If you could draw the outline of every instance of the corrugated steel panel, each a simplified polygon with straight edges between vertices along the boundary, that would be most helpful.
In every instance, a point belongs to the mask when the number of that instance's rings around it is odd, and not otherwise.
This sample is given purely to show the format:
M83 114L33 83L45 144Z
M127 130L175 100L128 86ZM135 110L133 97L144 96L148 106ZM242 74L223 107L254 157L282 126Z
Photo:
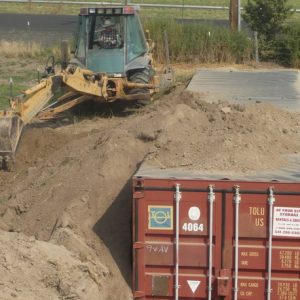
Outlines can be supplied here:
M133 181L134 190L133 213L133 287L135 299L226 299L249 299L296 300L300 298L300 182L248 181L166 178L136 176Z

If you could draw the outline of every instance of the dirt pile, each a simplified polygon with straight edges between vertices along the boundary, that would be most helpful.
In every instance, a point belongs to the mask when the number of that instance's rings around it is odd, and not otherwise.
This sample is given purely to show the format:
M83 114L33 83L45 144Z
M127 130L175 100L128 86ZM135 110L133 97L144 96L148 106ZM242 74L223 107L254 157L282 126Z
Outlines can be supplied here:
M74 277L68 277L67 282L72 282L70 293L77 293L72 299L94 299L80 294L80 285L78 279L85 275L86 286L91 286L92 291L97 284L97 293L101 293L100 299L132 299L130 288L131 281L130 256L131 239L130 235L131 203L131 190L130 179L142 162L162 167L182 167L190 169L217 170L251 172L261 169L277 168L287 163L284 154L294 154L300 152L300 114L286 112L265 104L259 104L243 106L225 103L207 104L200 95L190 94L179 88L150 105L126 117L121 114L110 118L97 118L53 129L45 128L28 129L21 142L18 158L27 158L18 163L15 173L0 175L1 184L0 199L0 229L22 233L9 233L0 231L0 236L5 242L0 244L1 258L10 248L17 249L15 245L4 246L8 243L21 245L8 264L13 281L1 279L0 292L8 290L11 294L15 288L23 290L23 282L16 274L24 271L17 266L27 263L26 255L22 259L22 253L29 247L31 252L42 250L41 254L30 258L36 269L28 268L26 277L32 278L33 286L28 288L28 299L39 299L38 289L53 294L53 298L61 297L59 285L51 286L41 278L37 269L53 268L50 274L56 274L55 268L48 265L43 256L50 256L53 251L58 253L58 259L63 266L70 261L70 268L61 268L61 276L67 276L72 268L93 263L96 271L82 271L74 272ZM59 282L65 277L55 276L52 282ZM32 242L22 234L35 237Z
M105 299L104 294L100 292L98 287L99 283L103 277L109 276L108 270L102 265L95 262L87 261L83 263L69 251L62 247L53 244L35 240L35 237L28 237L22 234L0 231L0 265L1 277L0 281L1 293L1 299L67 299Z
M168 167L181 167L200 170L221 170L243 172L250 172L263 169L275 169L285 164L286 160L280 155L290 153L299 153L299 136L300 130L299 115L280 110L268 104L242 105L230 104L222 102L215 104L210 104L202 100L200 95L184 92L178 97L179 101L175 106L171 105L164 111L159 108L160 113L153 113L152 119L145 115L146 120L140 124L138 136L143 140L154 140L154 148L147 158L148 162L163 168Z

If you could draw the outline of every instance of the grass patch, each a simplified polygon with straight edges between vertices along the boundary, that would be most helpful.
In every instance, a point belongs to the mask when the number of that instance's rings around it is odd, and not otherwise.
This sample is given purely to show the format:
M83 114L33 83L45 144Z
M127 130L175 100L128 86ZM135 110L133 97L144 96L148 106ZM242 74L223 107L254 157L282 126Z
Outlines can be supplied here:
M253 51L252 43L244 33L232 32L226 28L211 25L189 24L180 24L171 19L150 18L145 21L145 28L149 29L153 37L156 44L155 51L155 57L160 62L164 62L165 58L164 31L168 32L167 33L170 51L171 63L181 62L190 63L241 63L250 60Z
M33 41L30 39L27 41L12 41L0 40L0 57L13 58L17 58L21 59L26 58L34 58L39 61L43 61L51 55L58 57L60 56L60 48L57 46L51 48L47 48L43 47L40 43ZM12 65L18 63L12 61L10 64ZM23 60L19 62L24 66L24 62Z
M11 77L13 81L12 94L14 96L15 96L19 95L21 91L26 89L30 87L30 85L33 85L33 80L37 79L37 72L33 70L32 71L28 71L22 72L22 70L20 70L17 75L15 74L10 74L10 76L3 76L2 73L0 75L2 79L1 78L0 85L0 110L7 109L9 106L9 99L11 91L9 81Z
M41 55L42 51L43 51L41 46L37 43L32 41L28 42L22 41L9 41L1 40L0 43L0 55L9 58L18 58L31 57L35 57Z
M7 41L1 40L0 43L0 109L5 109L9 107L9 98L12 92L12 96L16 96L20 94L22 90L25 90L37 83L38 71L43 72L46 60L50 55L54 55L59 58L59 48L47 49L43 48L39 43L28 41L29 42L21 41ZM9 82L11 77L13 81L12 91Z
M185 68L181 68L177 66L174 66L175 74L175 82L178 83L186 83L190 81L196 72L197 70L197 68L191 68L193 67Z

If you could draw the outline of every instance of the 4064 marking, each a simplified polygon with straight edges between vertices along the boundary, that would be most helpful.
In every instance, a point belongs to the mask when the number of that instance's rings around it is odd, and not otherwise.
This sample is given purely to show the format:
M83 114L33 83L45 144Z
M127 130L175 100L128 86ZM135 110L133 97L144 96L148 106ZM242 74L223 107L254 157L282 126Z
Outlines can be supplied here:
M203 232L204 230L204 226L202 222L201 224L195 223L185 223L182 225L182 229L183 231L192 232Z

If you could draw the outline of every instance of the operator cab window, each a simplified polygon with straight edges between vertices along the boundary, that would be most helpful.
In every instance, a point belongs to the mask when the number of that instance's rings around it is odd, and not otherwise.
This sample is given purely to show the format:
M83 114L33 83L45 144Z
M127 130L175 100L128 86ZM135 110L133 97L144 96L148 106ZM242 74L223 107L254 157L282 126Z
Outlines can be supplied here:
M86 48L85 34L86 18L83 18L81 15L79 18L79 24L78 35L76 53L76 58L77 56L79 60L84 61L86 53L84 52L86 51L85 46Z
M127 21L127 28L128 26L127 35L127 61L129 62L138 57L146 53L147 51L147 46L145 42L144 34L140 23L138 18L134 16L128 16Z
M123 29L122 18L119 16L96 16L94 21L91 26L95 29L91 28L92 34L92 48L97 47L101 49L114 49L123 47Z

